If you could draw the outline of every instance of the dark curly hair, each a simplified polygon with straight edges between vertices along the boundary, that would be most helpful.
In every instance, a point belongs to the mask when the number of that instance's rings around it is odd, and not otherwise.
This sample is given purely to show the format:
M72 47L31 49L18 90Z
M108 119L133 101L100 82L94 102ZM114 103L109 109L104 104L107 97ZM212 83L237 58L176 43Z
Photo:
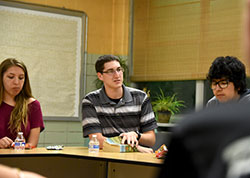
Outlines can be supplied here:
M104 56L100 56L97 60L95 64L96 73L100 72L101 73L103 72L104 66L105 63L113 61L116 61L120 63L120 62L118 57L113 55L102 55Z
M217 57L213 62L209 70L207 77L210 83L215 79L219 79L223 78L227 79L231 82L233 82L235 89L238 90L238 93L241 94L246 91L246 73L245 66L238 58L231 56L227 56L225 57Z

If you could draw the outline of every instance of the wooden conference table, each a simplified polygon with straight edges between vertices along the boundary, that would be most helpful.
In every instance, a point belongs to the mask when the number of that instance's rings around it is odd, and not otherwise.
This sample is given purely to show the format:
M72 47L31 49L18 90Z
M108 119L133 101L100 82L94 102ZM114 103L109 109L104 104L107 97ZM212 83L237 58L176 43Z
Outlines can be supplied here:
M105 152L101 151L96 154L92 153L88 153L88 148L84 147L64 147L64 150L46 150L46 148L37 148L30 150L18 151L11 149L0 149L0 163L6 165L14 167L18 167L24 170L28 170L36 172L48 177L49 178L58 178L56 177L65 178L78 178L76 177L87 178L141 178L139 177L148 178L156 178L163 160L156 158L154 154L138 153L140 152L132 153L119 153Z

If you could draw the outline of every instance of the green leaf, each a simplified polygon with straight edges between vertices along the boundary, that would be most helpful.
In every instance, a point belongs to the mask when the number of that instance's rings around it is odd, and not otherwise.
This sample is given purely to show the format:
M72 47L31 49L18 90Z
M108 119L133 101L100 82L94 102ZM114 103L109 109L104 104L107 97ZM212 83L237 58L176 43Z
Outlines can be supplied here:
M156 113L160 111L170 111L172 115L173 115L180 112L180 109L181 107L185 107L184 103L185 102L181 100L177 100L176 95L176 93L175 93L171 96L165 96L161 88L160 91L160 95L157 96L155 101L152 102L153 109Z

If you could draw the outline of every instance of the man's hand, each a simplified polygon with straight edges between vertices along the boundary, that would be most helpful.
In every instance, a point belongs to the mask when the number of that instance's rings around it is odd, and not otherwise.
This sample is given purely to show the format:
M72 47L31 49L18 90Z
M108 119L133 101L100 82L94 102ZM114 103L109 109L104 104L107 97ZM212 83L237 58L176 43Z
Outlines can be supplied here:
M133 132L129 132L120 134L121 138L122 136L122 142L120 143L124 144L125 142L126 140L127 142L127 144L133 147L136 146L138 146L139 143L137 139L138 136L136 132L132 131Z
M13 142L10 138L6 137L4 137L0 139L0 148L7 148L11 147L11 146Z

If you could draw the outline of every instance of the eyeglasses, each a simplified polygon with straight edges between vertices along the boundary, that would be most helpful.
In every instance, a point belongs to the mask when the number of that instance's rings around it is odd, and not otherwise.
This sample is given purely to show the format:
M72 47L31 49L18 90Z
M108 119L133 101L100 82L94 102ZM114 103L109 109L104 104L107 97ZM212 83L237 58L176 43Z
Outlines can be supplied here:
M106 71L101 72L104 73L105 73L109 75L113 75L117 72L119 74L122 72L124 72L124 69L121 67L117 68L116 70L110 69Z
M215 90L217 86L217 85L222 89L224 89L228 87L229 81L230 80L219 80L221 81L213 82L215 81L212 82L210 87L211 87L212 90Z

